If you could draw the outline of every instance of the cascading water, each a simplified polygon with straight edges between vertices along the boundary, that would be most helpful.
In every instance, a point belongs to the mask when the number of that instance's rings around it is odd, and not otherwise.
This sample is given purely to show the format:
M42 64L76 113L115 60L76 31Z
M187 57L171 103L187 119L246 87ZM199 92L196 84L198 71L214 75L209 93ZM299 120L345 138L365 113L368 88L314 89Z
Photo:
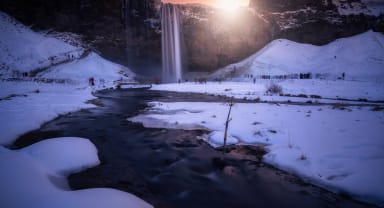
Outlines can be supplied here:
M163 82L177 82L182 80L182 63L181 40L181 29L180 31L181 22L180 13L178 5L170 4L162 4L161 13L162 37L162 58Z

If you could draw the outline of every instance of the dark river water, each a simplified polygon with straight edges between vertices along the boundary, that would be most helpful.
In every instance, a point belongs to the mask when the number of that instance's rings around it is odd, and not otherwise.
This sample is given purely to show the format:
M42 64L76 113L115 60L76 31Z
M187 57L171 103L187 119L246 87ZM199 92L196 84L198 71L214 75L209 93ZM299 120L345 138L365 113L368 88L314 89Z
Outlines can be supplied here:
M145 108L148 101L208 101L225 102L225 98L215 97L206 95L159 92L140 90L118 90L114 91L103 91L96 94L98 99L93 101L98 107L67 114L45 124L38 130L30 132L20 137L13 147L17 149L47 138L72 136L88 138L96 145L101 162L98 166L68 177L71 189L79 189L99 187L105 187L114 188L132 193L159 208L175 208L218 207L222 208L290 207L370 207L369 205L356 202L350 199L345 195L337 195L311 185L296 177L269 166L260 161L262 156L265 152L261 147L246 146L229 147L228 152L224 155L196 137L208 132L200 131L170 130L164 129L148 129L139 124L128 122L127 118L138 114Z

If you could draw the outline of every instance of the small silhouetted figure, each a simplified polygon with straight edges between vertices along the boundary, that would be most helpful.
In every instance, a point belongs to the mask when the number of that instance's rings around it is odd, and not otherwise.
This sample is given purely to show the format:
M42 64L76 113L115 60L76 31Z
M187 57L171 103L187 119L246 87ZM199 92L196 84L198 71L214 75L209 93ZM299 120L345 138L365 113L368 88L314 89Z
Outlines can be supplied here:
M95 82L94 84L94 79L95 78L91 77L89 79L89 84L92 86L94 86Z
M256 81L256 78L253 78L253 82L255 85Z
M345 78L345 73L343 71L342 76L343 81Z

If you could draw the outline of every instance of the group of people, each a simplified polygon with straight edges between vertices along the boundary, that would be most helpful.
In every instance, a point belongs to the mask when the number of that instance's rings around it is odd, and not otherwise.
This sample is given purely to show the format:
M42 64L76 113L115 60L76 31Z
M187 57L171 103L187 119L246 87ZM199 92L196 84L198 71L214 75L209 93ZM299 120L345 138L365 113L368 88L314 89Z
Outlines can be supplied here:
M88 80L89 85L91 86L95 86L95 78L94 77L90 77ZM98 83L99 81L99 86L105 86L105 80L103 79L99 79Z

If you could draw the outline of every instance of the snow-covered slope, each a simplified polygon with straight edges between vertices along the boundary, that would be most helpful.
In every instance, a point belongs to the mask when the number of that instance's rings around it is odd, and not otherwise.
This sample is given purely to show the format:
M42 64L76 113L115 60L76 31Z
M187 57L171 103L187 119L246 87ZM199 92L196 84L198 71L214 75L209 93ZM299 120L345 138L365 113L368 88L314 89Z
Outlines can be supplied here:
M0 12L0 108L1 120L5 122L0 127L0 144L10 144L19 136L26 132L37 128L43 123L50 120L59 115L82 108L91 106L83 103L88 100L94 98L91 94L92 90L113 87L115 81L121 79L133 79L136 75L126 67L107 61L95 53L91 53L84 58L79 58L83 52L83 48L70 45L58 39L34 32L6 14ZM93 76L95 82L95 86L89 86L88 79ZM38 68L40 69L33 74L29 73L27 77L20 72L31 72ZM60 56L65 63L57 64ZM32 78L29 76L37 74ZM8 81L10 80L20 80L18 81ZM46 67L44 70L40 67Z
M368 15L379 16L380 14L384 14L384 1L380 0L370 0L352 1L336 0L332 0L333 4L337 6L338 12L342 15L355 15L364 14Z
M113 86L113 81L120 79L134 78L134 74L127 68L107 61L94 53L90 53L87 57L81 58L83 48L70 45L58 39L43 34L37 33L22 25L7 15L0 12L0 171L0 207L24 208L33 207L101 207L135 207L140 208L152 206L131 194L112 189L101 188L72 191L68 187L66 178L68 174L80 171L99 164L96 147L88 140L80 138L58 138L40 142L20 150L10 150L5 147L10 145L21 135L27 132L38 128L44 123L62 114L94 106L84 102L95 97L90 93L96 89ZM92 76L95 80L95 86L90 86L88 80Z
M314 75L318 74L324 77L333 79L339 77L344 73L349 80L358 80L371 81L384 80L384 34L369 31L349 38L340 39L323 46L316 46L308 44L302 44L283 39L274 40L257 53L238 63L230 65L214 73L211 77L223 77L242 78L247 74L255 76L266 75L284 75L300 73L311 73Z
M52 64L67 60L71 58L77 58L83 53L83 49L75 47L64 42L41 33L37 33L25 26L21 24L11 17L4 13L0 12L0 70L9 70L22 72L26 72L41 68L46 67Z
M20 78L23 72L31 72L38 73L37 77L42 78L68 80L85 83L90 77L94 77L96 81L103 80L110 83L121 78L134 78L135 74L125 67L106 60L94 53L90 53L87 57L80 59L84 53L84 48L77 46L73 46L63 41L45 34L35 32L21 24L11 17L4 13L0 13L0 77L5 78Z
M86 82L89 77L94 77L96 81L103 80L110 82L122 78L134 78L135 74L125 67L111 62L104 59L95 53L91 53L86 57L79 60L75 60L71 62L53 67L37 75L39 77L51 79L59 79L63 80L68 79L79 82L84 81Z

